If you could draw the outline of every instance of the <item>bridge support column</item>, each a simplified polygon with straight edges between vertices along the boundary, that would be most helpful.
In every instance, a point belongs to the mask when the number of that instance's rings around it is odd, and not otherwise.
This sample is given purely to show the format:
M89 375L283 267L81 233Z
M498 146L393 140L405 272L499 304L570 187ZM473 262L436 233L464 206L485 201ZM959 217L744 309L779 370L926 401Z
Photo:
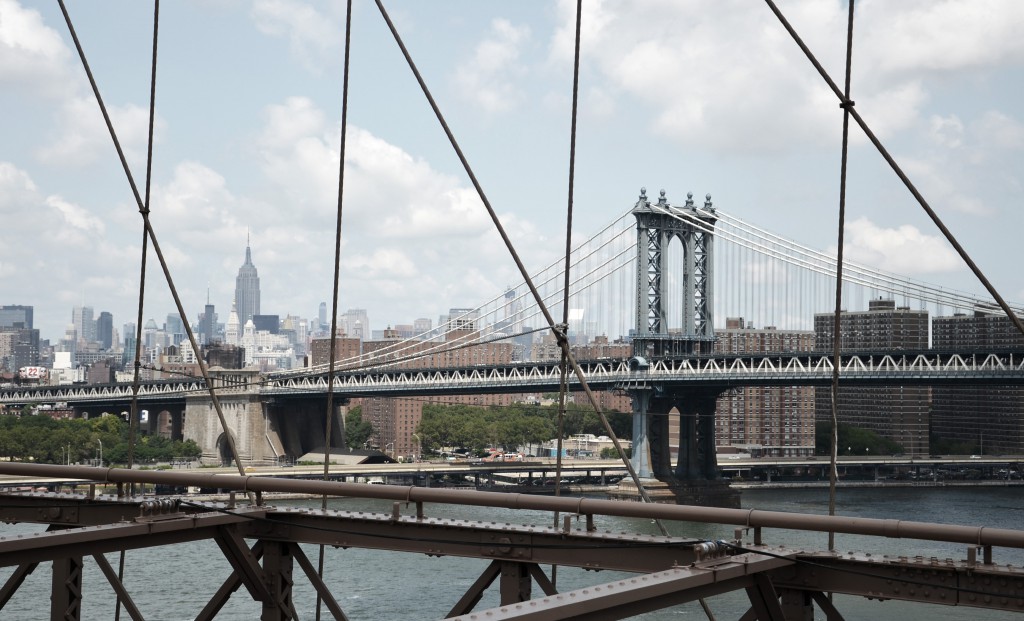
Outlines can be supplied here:
M681 480L713 480L719 478L717 466L714 428L717 393L700 392L687 394L678 407L680 414L679 450L675 476Z
M52 563L51 610L51 621L76 621L81 618L82 600L82 582L83 560L81 556L54 559Z
M651 391L647 390L630 391L633 403L633 434L631 464L638 477L642 479L652 479L654 475L652 467L649 434L650 416L648 412L651 396Z

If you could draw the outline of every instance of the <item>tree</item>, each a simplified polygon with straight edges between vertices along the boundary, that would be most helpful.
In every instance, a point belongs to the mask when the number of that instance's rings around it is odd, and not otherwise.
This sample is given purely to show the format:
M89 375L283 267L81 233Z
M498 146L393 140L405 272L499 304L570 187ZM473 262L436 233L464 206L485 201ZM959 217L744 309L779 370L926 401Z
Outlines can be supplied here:
M371 423L363 420L362 415L361 406L355 406L348 411L345 416L345 438L346 446L350 449L362 449L373 433L373 428Z

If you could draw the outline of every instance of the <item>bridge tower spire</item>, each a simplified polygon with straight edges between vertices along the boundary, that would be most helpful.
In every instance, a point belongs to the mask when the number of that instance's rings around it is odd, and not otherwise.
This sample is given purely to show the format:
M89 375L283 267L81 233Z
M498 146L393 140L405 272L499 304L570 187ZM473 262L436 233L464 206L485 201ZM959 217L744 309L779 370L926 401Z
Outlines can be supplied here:
M663 189L654 203L648 200L646 189L642 189L633 211L637 228L636 320L631 367L635 376L626 389L633 399L633 440L632 465L640 477L648 480L648 494L660 495L659 489L683 503L732 504L736 501L719 480L715 456L714 424L715 400L721 388L675 388L645 376L653 362L713 352L715 338L712 312L713 304L714 232L717 216L709 193L702 206L696 205L690 192L681 208L670 205ZM669 419L671 410L677 410L679 419L677 462L674 468L671 462ZM678 263L667 264L669 248L677 240L683 252L681 273L669 273ZM670 315L680 309L678 317Z
M709 193L702 207L696 207L690 192L683 207L672 207L662 189L656 203L651 203L642 187L639 199L632 211L637 223L637 253L636 330L633 342L635 355L647 358L710 352L715 338L712 313L713 301L713 231L717 218ZM683 273L679 275L680 291L669 291L669 279L666 273L666 255L671 241L680 240L683 251ZM668 313L670 293L680 294L682 317L670 317ZM689 217L684 219L671 212L686 211ZM669 327L679 325L678 331Z

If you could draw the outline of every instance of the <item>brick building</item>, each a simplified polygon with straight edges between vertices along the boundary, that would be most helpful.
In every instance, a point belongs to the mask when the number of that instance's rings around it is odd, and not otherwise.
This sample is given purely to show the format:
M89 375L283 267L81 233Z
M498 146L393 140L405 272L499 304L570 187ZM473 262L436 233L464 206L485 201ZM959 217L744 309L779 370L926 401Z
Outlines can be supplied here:
M840 423L872 431L899 444L906 454L927 454L929 450L929 439L931 388L924 386L907 386L843 387L840 375L840 389L838 397L838 419ZM870 300L868 311L849 312L843 311L840 318L841 352L852 352L897 353L902 350L927 350L929 345L929 318L928 311L897 307L891 299ZM834 341L834 313L815 314L815 348L819 351L832 351ZM831 422L831 392L829 388L818 388L816 392L816 419L821 422Z

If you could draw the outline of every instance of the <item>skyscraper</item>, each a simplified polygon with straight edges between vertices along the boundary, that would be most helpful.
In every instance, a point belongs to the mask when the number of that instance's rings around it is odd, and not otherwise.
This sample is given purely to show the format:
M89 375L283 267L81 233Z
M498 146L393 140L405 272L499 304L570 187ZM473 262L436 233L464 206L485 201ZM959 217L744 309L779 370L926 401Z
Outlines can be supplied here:
M111 312L103 311L100 314L96 322L97 338L103 350L109 350L113 344L113 320Z
M94 318L94 311L92 307L84 306L75 306L73 309L73 323L77 338L88 342L92 342L96 340L96 322Z
M235 301L235 309L238 314L239 323L243 326L256 315L260 314L260 292L259 279L256 268L252 262L250 247L247 242L245 261L240 268L236 278Z

